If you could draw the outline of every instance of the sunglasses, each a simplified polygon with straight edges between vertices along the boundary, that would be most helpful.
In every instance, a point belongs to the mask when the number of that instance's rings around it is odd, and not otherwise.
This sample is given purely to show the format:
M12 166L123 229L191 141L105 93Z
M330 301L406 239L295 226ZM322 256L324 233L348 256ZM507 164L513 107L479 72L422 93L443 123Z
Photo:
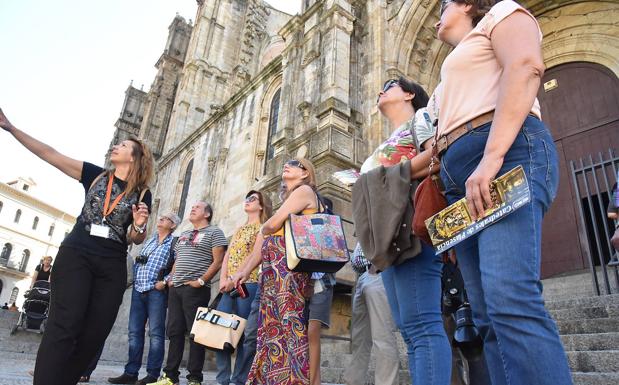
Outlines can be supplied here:
M385 83L382 90L383 92L387 92L390 89L395 86L399 86L399 81L395 79L391 79L386 82Z
M441 1L440 12L439 10L439 15L441 15L443 14L445 10L452 1L450 0L443 0L445 1Z
M259 199L256 195L252 195L248 197L245 200L246 203L251 203L259 200Z
M308 170L306 168L299 160L294 159L286 162L285 165L289 165L288 166L300 168L304 170Z

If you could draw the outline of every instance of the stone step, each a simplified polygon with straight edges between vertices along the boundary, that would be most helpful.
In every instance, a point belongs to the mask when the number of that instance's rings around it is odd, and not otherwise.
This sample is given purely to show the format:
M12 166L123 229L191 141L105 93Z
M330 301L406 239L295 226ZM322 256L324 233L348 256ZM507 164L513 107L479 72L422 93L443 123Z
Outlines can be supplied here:
M588 308L619 304L619 294L614 294L610 295L594 296L578 298L561 299L557 300L553 299L546 301L546 307L548 310L567 309Z
M619 332L619 318L597 318L595 319L573 320L561 320L557 322L560 335L581 334L610 333Z
M586 372L609 373L615 373L619 372L619 350L608 350L604 351L588 351L584 352L570 351L567 352L568 361L573 372Z
M619 333L615 332L613 333L605 333L583 334L562 335L561 338L563 345L566 351L594 351L615 350L619 350Z
M550 315L557 321L564 320L591 319L600 318L619 318L619 304L609 304L609 305L586 307L573 308L555 309L549 311Z
M323 383L327 382L329 383L344 384L344 368L326 368L322 367L321 370L321 379ZM408 372L405 370L400 370L399 375L399 385L410 385L411 381ZM374 379L374 369L369 369L366 375L366 385L383 385L381 384L375 384Z
M615 385L619 384L619 373L593 373L573 372L572 375L574 381L574 385Z

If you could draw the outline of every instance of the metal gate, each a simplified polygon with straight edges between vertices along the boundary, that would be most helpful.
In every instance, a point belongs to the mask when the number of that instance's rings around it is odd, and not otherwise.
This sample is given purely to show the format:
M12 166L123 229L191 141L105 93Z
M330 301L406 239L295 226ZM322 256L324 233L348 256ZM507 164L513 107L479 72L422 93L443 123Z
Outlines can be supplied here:
M582 248L588 259L594 291L597 295L619 293L619 262L617 253L611 245L610 240L615 230L616 222L607 218L607 209L609 200L613 199L612 188L617 181L617 172L619 164L619 157L612 148L606 153L598 153L596 159L591 155L578 161L570 161L573 184L580 220L578 225ZM598 275L602 276L601 283ZM603 285L603 291L599 286Z

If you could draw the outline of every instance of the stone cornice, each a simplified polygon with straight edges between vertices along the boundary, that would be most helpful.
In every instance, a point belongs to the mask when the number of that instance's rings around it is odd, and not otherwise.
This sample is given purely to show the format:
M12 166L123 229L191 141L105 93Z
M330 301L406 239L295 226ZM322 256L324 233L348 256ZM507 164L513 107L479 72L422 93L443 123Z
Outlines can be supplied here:
M195 130L184 140L178 145L163 156L159 162L159 170L163 169L166 165L181 153L187 147L232 110L241 101L259 87L264 81L277 74L282 71L282 55L276 57L253 78L225 103L217 113L212 115L201 125Z
M0 194L5 195L18 201L27 204L48 214L57 219L62 220L71 225L75 223L76 219L75 217L40 200L22 191L15 189L4 183L0 183Z

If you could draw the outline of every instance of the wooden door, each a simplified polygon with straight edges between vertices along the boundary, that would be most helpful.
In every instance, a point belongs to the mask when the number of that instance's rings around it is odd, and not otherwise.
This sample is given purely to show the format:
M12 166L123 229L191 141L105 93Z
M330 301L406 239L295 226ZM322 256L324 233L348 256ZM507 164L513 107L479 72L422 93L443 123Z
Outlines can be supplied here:
M579 209L574 190L570 166L570 162L591 155L595 158L599 152L608 153L608 148L619 149L619 81L616 75L607 68L597 64L581 62L575 62L554 67L546 71L538 96L542 111L542 119L550 128L556 143L560 162L560 183L557 197L544 220L542 240L542 276L547 277L565 272L583 269L588 266L584 242L587 242L587 235L579 221Z

